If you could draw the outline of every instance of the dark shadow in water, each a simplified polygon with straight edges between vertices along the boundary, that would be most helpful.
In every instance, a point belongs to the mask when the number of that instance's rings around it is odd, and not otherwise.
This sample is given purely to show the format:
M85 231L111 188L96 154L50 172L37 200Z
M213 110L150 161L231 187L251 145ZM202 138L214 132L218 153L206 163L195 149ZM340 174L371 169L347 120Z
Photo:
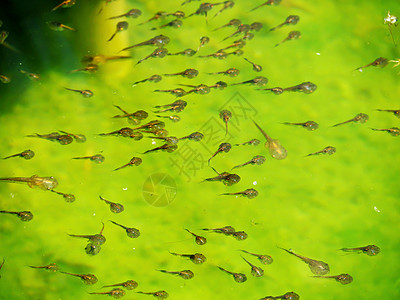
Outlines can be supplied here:
M95 16L94 9L101 0L81 3L79 1L72 7L51 12L51 9L63 1L28 1L0 0L0 19L3 23L0 31L5 30L9 32L6 42L16 48L17 52L0 45L0 73L11 78L11 83L5 84L0 82L0 114L6 113L18 100L20 95L33 84L39 83L31 81L24 75L19 72L19 68L45 77L45 73L49 71L62 73L66 74L75 67L79 67L81 58L92 41L92 37L88 32L90 18L82 17L87 14ZM52 31L46 23L50 21L57 21L78 29L78 32L64 31ZM86 34L86 39L81 38Z

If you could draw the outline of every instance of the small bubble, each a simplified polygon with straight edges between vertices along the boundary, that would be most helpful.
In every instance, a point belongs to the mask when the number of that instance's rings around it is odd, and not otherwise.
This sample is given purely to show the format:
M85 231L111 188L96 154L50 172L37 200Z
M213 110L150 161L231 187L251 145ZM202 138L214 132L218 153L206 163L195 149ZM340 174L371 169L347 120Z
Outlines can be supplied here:
M374 210L379 213L381 211L375 206L374 205Z
M319 55L317 56L321 55L321 54L317 52L316 55Z
M129 188L126 187L122 188L124 191L129 190L127 189Z
M257 181L255 181L254 180L253 185L257 185Z

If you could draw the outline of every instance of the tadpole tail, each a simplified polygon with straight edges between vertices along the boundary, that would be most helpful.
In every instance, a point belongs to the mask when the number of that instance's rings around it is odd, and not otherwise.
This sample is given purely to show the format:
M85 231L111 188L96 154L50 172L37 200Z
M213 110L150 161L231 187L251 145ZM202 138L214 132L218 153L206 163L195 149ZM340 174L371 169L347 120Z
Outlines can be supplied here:
M114 171L115 171L119 170L128 166L128 164L126 164L113 170Z
M110 38L108 41L109 42L110 41L115 37L116 33L116 31Z
M354 120L348 120L334 125L331 127L334 127L345 124L352 122Z
M304 156L307 157L312 156L317 154L320 152L313 152L315 153L311 153L307 155Z
M249 12L251 12L267 4L265 3L262 4L250 10Z
M62 6L64 2L61 3L52 9L50 12L53 12Z
M118 52L120 52L124 51L134 48L144 45L145 45L145 42L141 42L143 43L135 44L135 45L124 48Z
M222 40L221 42L227 40L227 39L232 37L238 32L236 32L232 34Z
M0 178L0 181L4 181L17 182L29 182L30 178L22 177L8 177L4 178Z
M140 83L146 82L148 79L143 79L145 80L141 80L136 82L132 84L132 86L136 85Z
M0 213L4 213L13 214L18 214L18 212L7 211L1 210Z
M271 140L271 139L261 127L253 120L253 122L263 135L267 140L267 141Z
M270 31L273 31L282 27L286 24L285 23L281 23L283 24L280 24L270 29Z
M124 14L121 15L107 18L107 20L116 19L122 17L124 17L126 15Z
M2 159L6 159L14 157L21 156L21 154L16 154L9 156Z
M217 155L218 151L217 152L212 155L212 156L208 161L208 165L210 165L210 160Z

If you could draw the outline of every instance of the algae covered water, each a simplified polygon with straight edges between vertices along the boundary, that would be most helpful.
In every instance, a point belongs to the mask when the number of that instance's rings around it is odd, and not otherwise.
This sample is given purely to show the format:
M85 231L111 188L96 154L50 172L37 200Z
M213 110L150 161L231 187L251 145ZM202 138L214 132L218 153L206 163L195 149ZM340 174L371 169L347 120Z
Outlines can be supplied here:
M0 213L0 271L0 299L100 299L114 288L122 288L125 299L146 299L152 296L140 293L167 292L170 299L260 299L267 296L279 297L293 291L303 299L395 299L400 298L398 248L400 135L396 136L400 120L395 113L381 110L399 110L399 54L400 33L395 16L400 16L400 4L396 1L316 1L290 0L276 1L252 10L266 1L228 1L209 4L206 18L197 1L127 1L69 1L55 9L63 1L44 1L40 3L2 1L0 13L1 29L0 64L1 81L0 152L2 159L17 154L1 161L0 178L15 178L0 182L0 211L31 212L20 215ZM354 279L343 284L331 278L313 278L324 273L325 277L348 274ZM366 253L338 249L362 247L375 244L380 250ZM139 285L134 288L106 287L133 279ZM158 113L177 100L187 102L182 108ZM324 263L312 268L293 253ZM163 136L182 138L196 132L202 134L190 139L163 140ZM289 17L298 16L298 20L270 31ZM174 90L180 88L187 93L178 96L157 90ZM202 230L220 228L233 226L234 232ZM227 127L220 115L222 111L230 112ZM247 252L266 255L266 264ZM157 35L168 37L169 42L151 41ZM223 142L231 146L212 157ZM184 76L168 76L188 69L194 69ZM145 41L150 45L120 50ZM157 125L132 130L154 120ZM258 138L259 145L239 145ZM237 281L227 271L243 274ZM235 19L241 22L215 30ZM197 240L190 232L207 239L206 243ZM157 152L142 153L168 144ZM239 69L232 77L224 71ZM76 277L63 272L96 277ZM194 49L179 55L170 55L187 49ZM150 56L157 48L167 49ZM146 22L161 11L160 17ZM187 271L182 274L168 274L175 271ZM249 263L262 270L252 270ZM131 15L118 17L132 10ZM227 173L239 176L223 177ZM229 38L240 27L238 34Z

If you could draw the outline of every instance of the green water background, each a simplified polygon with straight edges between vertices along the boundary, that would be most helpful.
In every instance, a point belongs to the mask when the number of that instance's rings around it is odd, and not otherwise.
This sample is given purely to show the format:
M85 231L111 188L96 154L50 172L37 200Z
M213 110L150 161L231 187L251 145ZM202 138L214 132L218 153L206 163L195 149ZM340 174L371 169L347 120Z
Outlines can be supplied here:
M97 137L97 133L113 131L128 125L125 120L111 119L117 112L112 104L120 105L129 111L140 109L150 111L152 106L174 102L174 96L152 93L155 88L175 88L178 83L211 84L221 79L231 83L259 77L241 57L231 56L224 60L178 57L150 60L134 67L135 62L153 51L150 47L134 50L132 61L112 62L102 66L96 75L65 73L80 66L79 59L88 52L113 55L124 47L153 37L158 32L149 30L153 25L136 26L159 10L176 11L181 3L150 1L118 1L109 3L100 16L96 14L102 3L77 3L75 7L55 12L56 18L78 28L79 32L53 32L44 27L32 27L31 49L10 34L9 43L17 45L27 55L11 61L6 49L0 51L7 59L1 66L13 73L11 84L0 86L3 111L1 118L1 155L6 156L31 148L37 154L33 160L13 159L2 161L1 176L55 176L59 182L58 191L75 194L77 201L68 205L59 195L18 184L1 184L0 208L12 210L31 210L35 217L30 223L24 223L9 215L0 215L0 257L5 257L6 263L1 271L0 294L1 299L75 299L98 298L86 293L102 291L101 286L131 279L137 280L141 291L167 290L172 299L258 299L267 295L280 295L292 290L305 299L399 299L398 225L399 173L399 139L384 133L371 131L369 127L387 128L399 126L399 119L387 113L375 112L377 108L398 109L399 71L388 66L384 69L368 68L362 73L353 70L381 56L391 59L399 58L398 48L394 47L383 20L389 10L395 15L400 15L400 4L396 1L342 1L328 2L292 0L275 7L265 7L248 14L253 5L237 0L235 7L206 23L204 17L196 16L186 20L181 29L166 29L158 31L172 38L167 50L174 52L197 47L200 36L209 35L212 41L198 53L205 55L214 52L230 42L220 43L233 29L210 31L234 18L247 22L261 21L265 28L244 48L245 56L263 66L262 74L270 79L268 87L289 86L310 80L318 85L317 91L310 95L291 93L275 96L247 86L230 87L223 91L213 90L208 96L190 95L183 99L189 102L178 123L166 123L170 134L180 137L197 130L211 120L217 126L219 109L232 105L231 98L252 109L246 117L233 116L230 142L236 143L262 137L251 122L251 118L288 149L288 158L282 161L272 160L263 146L235 148L229 153L214 157L213 166L222 172L259 154L268 156L263 166L248 166L237 171L243 180L235 186L226 187L219 183L198 183L216 173L204 166L189 178L172 165L171 158L179 159L179 153L142 155L143 165L112 172L115 168L128 162L131 157L152 147L150 139L137 142L115 137ZM150 206L142 197L143 182L150 175L161 171L172 175L177 185L176 199L167 207ZM107 222L104 233L108 241L96 257L87 256L84 251L85 241L69 237L66 233L89 234L100 232L101 222L110 219L141 230L140 239L129 239L121 229ZM355 281L346 287L329 280L315 279L305 264L275 246L290 248L296 252L329 263L332 275L349 272ZM209 243L199 247L182 228L189 228L198 233L200 228L231 225L248 233L249 238L242 242L216 234L206 234ZM46 141L26 138L26 134L51 132L59 129L87 135L87 143L64 146ZM264 267L265 277L254 278L240 256L239 249L268 254L274 258L274 263ZM44 265L55 261L64 271L95 274L100 280L95 286L85 286L79 279L56 273L30 269L28 265ZM139 19L129 20L130 30L118 34L112 43L105 42L115 30L116 21L104 21L107 17L126 12L133 7L141 9L143 14ZM165 78L158 84L147 83L131 88L133 82L158 74L181 71L188 67L199 69L200 75L195 79ZM383 251L377 256L345 255L336 249L377 244ZM207 159L220 141L206 135L204 142L189 144ZM168 251L183 253L202 252L209 260L200 266L171 255ZM300 24L270 33L267 29L282 22L290 13L301 16ZM371 116L368 123L329 128L334 124L351 118L361 111ZM252 187L259 191L259 197L252 199L217 196L224 192L240 191ZM157 269L178 270L191 269L196 277L187 281L155 271ZM321 127L315 132L279 124L283 122L302 122L314 119ZM246 273L249 281L240 285L217 269L217 265L233 271ZM14 70L19 61L25 69L42 74L41 82L31 82ZM101 151L107 160L97 166L89 161L72 161L71 157L96 154ZM125 212L114 216L99 197L124 204ZM242 73L235 79L204 74L224 70L236 66ZM94 90L95 97L87 99L64 90L63 86ZM303 38L272 48L291 30L300 30ZM331 156L303 157L330 145L335 146L338 152ZM196 10L199 3L195 2L181 8L188 13ZM149 297L127 291L126 300ZM42 22L50 19L46 12L37 14ZM395 37L400 44L399 28L394 28ZM245 257L260 267L255 258Z

